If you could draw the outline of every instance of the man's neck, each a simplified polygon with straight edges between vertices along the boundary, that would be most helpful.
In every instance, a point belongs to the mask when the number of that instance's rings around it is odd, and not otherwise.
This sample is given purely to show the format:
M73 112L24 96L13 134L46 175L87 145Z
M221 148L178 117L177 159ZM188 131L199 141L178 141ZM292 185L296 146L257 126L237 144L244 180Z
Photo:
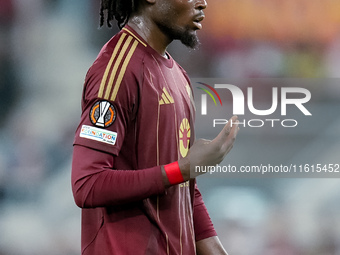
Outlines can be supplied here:
M142 16L135 15L129 19L128 24L131 28L135 30L148 44L162 56L166 58L167 58L166 54L166 50L167 46L171 43L172 40L171 40L161 31L157 25L148 19Z

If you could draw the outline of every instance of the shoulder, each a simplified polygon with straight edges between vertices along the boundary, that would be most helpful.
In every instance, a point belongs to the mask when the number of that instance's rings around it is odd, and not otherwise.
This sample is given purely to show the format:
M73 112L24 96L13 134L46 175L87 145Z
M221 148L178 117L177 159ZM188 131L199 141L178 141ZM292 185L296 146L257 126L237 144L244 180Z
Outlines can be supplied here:
M121 32L116 35L108 42L103 47L93 64L90 68L86 76L85 84L87 92L87 96L92 97L96 95L100 98L102 98L116 87L123 83L129 83L131 87L134 83L138 83L143 74L144 59L146 54L146 47L142 41L138 38L123 29Z
M110 73L118 73L118 75L122 72L124 72L130 69L133 70L139 70L135 68L138 68L142 66L145 54L144 45L136 38L124 31L122 31L114 36L108 43L104 45L92 66L89 71L89 73L101 74Z

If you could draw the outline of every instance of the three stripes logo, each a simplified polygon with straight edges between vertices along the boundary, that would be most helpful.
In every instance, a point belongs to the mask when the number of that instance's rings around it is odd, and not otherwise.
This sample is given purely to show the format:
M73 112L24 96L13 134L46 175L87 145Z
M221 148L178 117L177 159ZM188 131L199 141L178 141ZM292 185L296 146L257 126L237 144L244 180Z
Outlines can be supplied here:
M172 98L171 96L165 87L163 89L163 94L162 92L161 98L159 102L160 105L169 104L173 104L174 102L173 96Z
M220 97L216 90L211 86L207 84L200 82L196 82L198 83L206 87L207 88L196 87L201 90L202 90L207 93L207 94L203 94L202 95L202 104L201 111L202 115L207 115L207 95L208 94L212 99L214 102L215 106L217 106L217 104L216 100L214 96L208 89L209 89L215 94L219 101L221 106L223 105Z

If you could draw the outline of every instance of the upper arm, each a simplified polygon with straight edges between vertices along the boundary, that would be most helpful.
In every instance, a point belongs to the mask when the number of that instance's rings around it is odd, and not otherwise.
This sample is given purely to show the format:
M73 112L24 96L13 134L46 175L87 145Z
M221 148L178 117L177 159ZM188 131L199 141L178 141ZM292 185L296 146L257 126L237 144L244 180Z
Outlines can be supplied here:
M118 155L123 144L127 130L134 122L138 110L139 92L141 81L141 68L137 68L143 64L139 56L131 55L131 59L117 58L126 42L121 45L110 44L104 48L88 72L86 76L83 92L82 105L82 113L80 122L75 135L74 144L85 146L91 148L112 154Z

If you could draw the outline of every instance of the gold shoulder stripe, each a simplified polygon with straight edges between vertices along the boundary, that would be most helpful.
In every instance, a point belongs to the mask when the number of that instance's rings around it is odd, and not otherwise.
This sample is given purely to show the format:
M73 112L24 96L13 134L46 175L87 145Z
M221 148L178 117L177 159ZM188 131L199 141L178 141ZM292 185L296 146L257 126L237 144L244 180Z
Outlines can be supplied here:
M126 28L123 28L123 30L127 32L131 35L137 40L145 47L147 47L147 46L143 41L139 39L136 35Z
M120 48L122 43L126 36L126 34L122 34L122 35L119 40L115 48L107 66L102 79L100 87L98 94L98 97L102 97L103 95L104 89L106 84L107 78L113 62L116 56L118 51Z
M104 98L108 100L110 95L115 77L120 64L121 64L123 58L133 38L130 36L129 36L123 46L118 56L111 73L109 81L107 86L106 91Z
M117 94L123 78L128 64L131 58L137 47L139 41L135 40L129 52L126 57L121 69L115 85L114 88L111 98L112 101L115 101Z

